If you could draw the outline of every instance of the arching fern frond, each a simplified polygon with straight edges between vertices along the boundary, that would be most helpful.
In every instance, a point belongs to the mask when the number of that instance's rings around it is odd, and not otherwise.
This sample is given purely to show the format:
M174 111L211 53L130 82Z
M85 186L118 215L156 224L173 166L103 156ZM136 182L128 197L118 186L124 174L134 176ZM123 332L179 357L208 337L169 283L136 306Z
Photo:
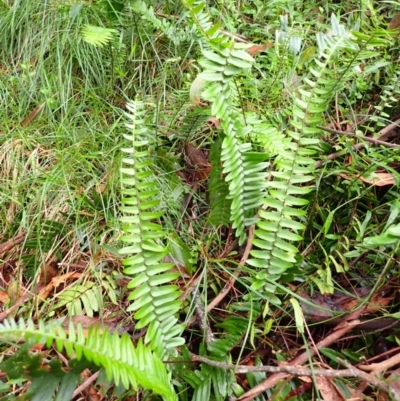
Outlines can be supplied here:
M205 69L198 77L206 82L205 88L201 94L202 98L211 102L211 114L219 120L225 136L222 143L221 159L223 164L223 173L229 186L229 198L231 202L231 222L241 245L245 241L246 235L245 228L254 222L253 216L262 203L263 194L265 189L266 169L268 163L265 162L267 155L263 153L253 152L251 144L246 142L247 135L252 131L252 127L246 123L238 108L239 102L239 97L234 81L234 77L248 70L253 63L253 59L245 50L245 45L233 43L219 35L219 25L212 25L208 16L203 10L206 6L203 1L196 2L185 0L184 4L188 7L192 19L202 34L203 58L199 64Z
M128 288L134 289L128 298L134 302L127 310L136 311L134 317L137 321L136 328L142 328L148 326L145 342L159 355L176 346L185 343L180 336L184 326L178 323L175 315L179 310L181 306L179 287L170 283L178 278L179 273L171 272L172 264L162 261L169 252L163 242L166 236L160 225L155 222L162 216L161 212L157 211L160 201L157 196L159 191L156 181L151 179L153 174L151 167L153 162L149 156L148 145L150 140L144 120L143 104L137 101L127 104L128 111L127 115L132 122L127 125L131 130L131 134L123 135L130 143L130 147L122 149L127 156L123 159L122 176L121 181L123 198L120 210L125 214L120 219L126 234L121 237L121 241L129 244L119 252L124 255L129 255L123 262L125 274L133 276Z
M105 369L108 379L114 380L117 385L121 383L126 388L133 387L136 391L139 386L156 392L161 395L165 401L176 401L177 397L171 384L171 379L167 373L165 366L156 354L143 344L141 339L135 347L130 337L126 334L119 336L117 332L111 334L107 331L101 332L98 327L90 327L86 337L80 324L76 327L71 323L67 332L58 324L40 322L37 328L32 320L24 321L22 319L17 322L11 318L0 323L0 338L4 341L18 342L22 338L31 345L40 344L45 344L48 348L54 345L58 352L65 352L69 358L73 357L79 360L85 359Z
M314 178L314 155L321 133L317 125L323 123L323 115L328 109L332 98L355 73L354 66L360 58L363 52L347 30L332 15L332 34L319 34L317 38L320 50L320 56L310 70L312 77L304 79L304 83L293 96L292 119L285 135L289 141L281 141L285 148L280 149L275 160L275 169L271 173L273 179L268 182L268 194L264 200L264 210L260 211L260 220L257 224L253 244L258 248L251 252L252 257L247 264L263 269L252 281L253 288L261 292L270 294L269 299L278 300L271 295L275 290L274 283L291 270L296 261L295 257L298 252L296 243L302 239L301 232L305 227L303 218L307 212L302 209L309 203L305 197L314 187L309 184ZM369 51L364 57L372 56ZM346 53L347 57L339 58Z

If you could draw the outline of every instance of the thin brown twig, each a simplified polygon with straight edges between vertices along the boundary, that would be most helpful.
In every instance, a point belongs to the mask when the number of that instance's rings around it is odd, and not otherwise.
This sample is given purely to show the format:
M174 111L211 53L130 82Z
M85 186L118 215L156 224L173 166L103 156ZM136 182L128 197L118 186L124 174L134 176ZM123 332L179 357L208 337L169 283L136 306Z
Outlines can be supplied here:
M301 354L288 363L287 366L303 365L305 363L316 353L315 349L327 348L348 332L352 330L359 322L359 318L365 310L365 307L360 307L349 315L346 320L338 324L334 329L331 334L316 344L315 348L311 348ZM288 374L281 372L270 375L266 380L265 380L241 396L237 401L250 401L265 391L272 388L282 380L286 378Z
M353 132L346 131L342 131L325 127L319 126L316 127L324 131L340 135L344 135L362 139L377 145L381 145L392 148L400 148L400 145L391 143L377 139L378 138L369 137L357 134Z
M388 386L382 381L373 376L366 373L358 369L344 361L340 360L340 363L346 364L347 369L338 370L318 368L306 368L299 366L290 366L286 365L272 366L251 366L230 364L216 361L197 355L191 354L192 361L205 363L208 365L220 368L226 370L234 370L235 373L253 373L257 372L276 373L287 373L294 376L307 376L336 377L357 377L385 391L388 391Z
M379 135L376 139L381 141L385 139L390 135L391 131L397 128L399 128L400 124L400 119L397 119L397 120L390 124L386 127L379 131ZM322 160L317 161L314 166L315 168L319 168L323 166L327 161L330 161L335 159L341 156L347 152L347 150L345 149L340 151L332 153ZM353 151L358 151L360 150L365 146L364 143L359 143L357 144L352 146Z
M96 381L98 377L100 372L98 371L89 377L78 387L76 389L73 393L71 400L72 399L74 399L76 397L87 388L94 382Z
M9 240L4 243L0 244L0 254L2 254L11 249L15 246L21 243L25 240L27 233L28 232L24 231L14 237L9 239Z
M249 232L245 250L239 264L234 272L219 294L207 305L206 311L209 312L217 306L227 295L231 290L236 280L239 276L242 268L245 264L249 256L250 252L252 248L252 242L254 235L254 231L255 227L251 226L249 229ZM196 317L192 317L187 324L187 327L189 327L196 321Z
M390 368L400 363L400 353L398 353L390 358L379 363L375 363L368 365L359 365L359 368L364 370L369 371L376 373L380 373L385 371Z
M254 235L254 226L250 226L249 232L245 250L241 259L235 271L224 287L221 291L213 300L207 307L207 312L209 312L217 306L225 297L230 291L241 272L242 267L244 266L249 256L250 252L252 248L252 242Z

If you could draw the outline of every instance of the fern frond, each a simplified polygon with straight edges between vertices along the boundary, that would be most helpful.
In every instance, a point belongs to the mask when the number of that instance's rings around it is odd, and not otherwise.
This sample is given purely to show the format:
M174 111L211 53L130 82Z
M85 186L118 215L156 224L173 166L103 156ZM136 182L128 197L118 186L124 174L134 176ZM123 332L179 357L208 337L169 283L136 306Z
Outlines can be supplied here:
M210 201L210 212L209 219L210 223L216 226L223 225L228 226L230 222L230 216L231 200L228 199L229 193L229 188L227 183L223 178L221 156L221 149L222 145L221 140L217 139L211 147L209 155L212 167L208 184Z
M83 40L88 43L97 47L102 47L113 40L115 36L118 32L117 30L113 29L85 24L82 29L81 32Z
M150 139L147 134L147 129L143 119L144 112L142 103L137 101L127 105L131 122L128 126L131 130L131 135L123 135L132 145L128 148L122 149L127 156L123 159L122 176L121 180L123 196L121 210L124 214L120 219L126 234L121 237L121 241L130 244L119 252L124 255L131 255L123 261L124 273L133 277L128 287L134 289L129 298L133 303L127 310L136 311L134 317L137 321L136 328L148 327L145 341L159 356L175 346L185 343L180 336L184 326L179 324L175 315L179 310L181 306L179 287L170 283L179 278L179 273L171 272L173 264L162 261L169 252L168 248L163 244L166 235L161 226L154 221L161 217L163 213L156 211L159 204L157 183L152 178L153 173L151 169L152 164L147 147Z
M258 249L251 250L252 259L247 260L249 265L264 269L252 281L253 288L262 292L272 294L275 290L274 283L290 270L296 262L297 247L296 243L302 239L301 232L305 227L303 219L307 211L301 209L309 203L305 197L314 187L309 183L314 179L314 153L319 141L320 131L317 127L323 120L323 116L336 92L341 90L345 84L355 72L353 67L362 51L349 32L332 16L332 33L317 35L320 52L320 59L316 59L314 67L309 69L313 78L304 78L304 83L293 96L292 119L285 135L288 140L280 142L283 146L279 151L275 161L275 169L271 174L274 179L267 182L268 194L264 200L264 210L259 212L260 220L257 224L253 243ZM349 53L350 61L345 59L342 63L338 62L339 55L345 52ZM270 299L279 300L270 296Z
M111 335L108 331L100 332L98 327L91 327L86 337L80 325L76 327L71 323L67 333L62 326L39 321L39 327L35 327L32 320L25 321L21 319L17 322L11 318L0 323L0 338L4 341L20 341L21 337L31 344L45 343L48 348L54 345L59 352L65 351L68 357L74 357L80 360L85 359L101 367L106 371L108 379L114 380L117 385L121 383L125 388L133 387L136 391L139 385L147 389L154 391L163 396L165 401L176 401L177 397L171 384L171 380L164 365L157 355L146 347L141 340L134 346L130 337L125 334L120 337L116 331Z
M219 25L212 25L208 16L203 10L206 6L203 1L194 2L188 0L183 2L188 8L193 20L202 34L203 50L203 58L199 63L205 69L198 77L207 83L201 97L211 102L211 114L219 120L225 136L222 143L221 159L223 164L223 172L226 181L229 185L229 198L231 202L231 222L241 245L246 239L246 227L254 222L253 216L262 203L263 194L265 189L266 169L268 165L265 161L268 156L264 153L253 152L250 143L246 143L245 138L253 128L246 124L238 108L239 98L233 79L251 67L254 59L245 51L245 47L241 44L234 44L219 34Z

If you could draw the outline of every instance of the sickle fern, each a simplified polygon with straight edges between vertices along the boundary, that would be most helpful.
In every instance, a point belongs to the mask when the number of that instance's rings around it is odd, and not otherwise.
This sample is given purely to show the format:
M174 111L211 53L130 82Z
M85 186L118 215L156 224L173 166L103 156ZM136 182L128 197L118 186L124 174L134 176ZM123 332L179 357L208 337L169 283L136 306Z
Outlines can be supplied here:
M221 159L223 167L222 171L229 186L230 212L230 219L235 230L240 244L244 242L246 235L245 228L254 222L253 217L256 211L262 204L262 199L266 186L266 169L268 165L266 161L267 155L261 152L254 152L250 143L246 142L247 135L252 131L252 127L246 122L239 108L239 96L234 78L250 69L254 59L245 50L245 46L231 42L226 38L220 36L218 32L219 26L211 23L206 13L202 12L205 5L204 1L197 2L186 0L182 2L188 7L192 19L201 33L201 40L204 50L202 51L203 57L199 64L205 69L196 80L196 86L199 80L205 82L202 98L211 102L211 114L220 120L224 136L222 144Z
M154 222L163 215L158 209L160 201L157 197L158 192L157 183L152 180L151 160L148 148L150 137L143 119L144 113L143 104L137 101L127 104L128 111L127 115L132 122L127 126L131 129L131 134L123 135L130 143L130 147L122 149L126 156L123 160L122 175L122 205L120 209L124 214L120 219L125 233L121 238L122 242L129 244L119 252L124 255L128 255L123 262L125 274L134 276L127 287L134 290L128 297L133 301L127 311L135 311L134 317L137 321L136 328L148 327L145 343L159 355L163 355L167 351L184 342L180 335L184 325L178 324L175 315L181 306L179 286L170 283L178 278L179 273L171 272L172 264L162 261L169 251L163 242L166 236L160 225Z
M90 327L86 336L81 326L70 325L67 332L59 324L39 322L38 326L31 320L17 322L10 319L0 323L0 337L3 341L15 343L22 339L26 341L25 349L40 343L48 348L54 345L58 352L65 352L69 358L89 362L104 369L109 380L113 380L117 385L121 384L126 388L133 387L136 391L139 386L156 392L161 395L165 401L176 401L177 397L171 384L171 380L163 363L156 354L143 344L141 339L135 347L131 338L126 334L119 336L117 332L111 334L107 331L102 332L96 327ZM71 384L72 374L77 374L74 365L70 363L71 372L65 372L51 361L46 376L40 364L34 362L35 357L26 352L17 354L0 364L0 369L10 375L24 376L32 381L32 392L40 391L34 383L46 381L45 387L50 388L51 393L43 399L49 399L57 388L59 394L56 399L71 399L75 386ZM79 382L79 375L75 383L75 385ZM22 373L17 373L19 368ZM38 395L34 398L38 400Z

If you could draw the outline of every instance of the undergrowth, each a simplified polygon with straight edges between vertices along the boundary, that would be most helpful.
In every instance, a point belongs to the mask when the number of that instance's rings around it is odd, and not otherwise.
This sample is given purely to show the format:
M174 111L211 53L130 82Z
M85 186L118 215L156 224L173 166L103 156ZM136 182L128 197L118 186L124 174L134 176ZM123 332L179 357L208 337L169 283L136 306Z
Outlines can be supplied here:
M398 319L399 183L398 124L383 132L399 116L399 90L397 6L379 2L341 3L302 1L249 2L188 0L151 5L143 0L86 2L3 2L0 6L0 121L0 303L1 369L0 393L10 399L68 400L91 391L108 399L161 398L168 400L203 400L248 399L246 392L266 379L265 373L248 371L245 378L222 364L266 366L292 360L294 350L303 346L311 356L310 343L325 337L329 319L345 319L348 313L361 306L378 321L380 317ZM320 351L321 362L335 370L342 355L352 364L371 357L372 345L384 338L367 330L349 340ZM313 385L301 387L297 378L263 389L273 399L313 399L324 387L314 376ZM345 397L350 397L354 382L342 377L335 380ZM193 354L204 356L220 364L194 363ZM395 332L382 330L387 341L396 341ZM95 383L87 388L78 387L86 379Z

